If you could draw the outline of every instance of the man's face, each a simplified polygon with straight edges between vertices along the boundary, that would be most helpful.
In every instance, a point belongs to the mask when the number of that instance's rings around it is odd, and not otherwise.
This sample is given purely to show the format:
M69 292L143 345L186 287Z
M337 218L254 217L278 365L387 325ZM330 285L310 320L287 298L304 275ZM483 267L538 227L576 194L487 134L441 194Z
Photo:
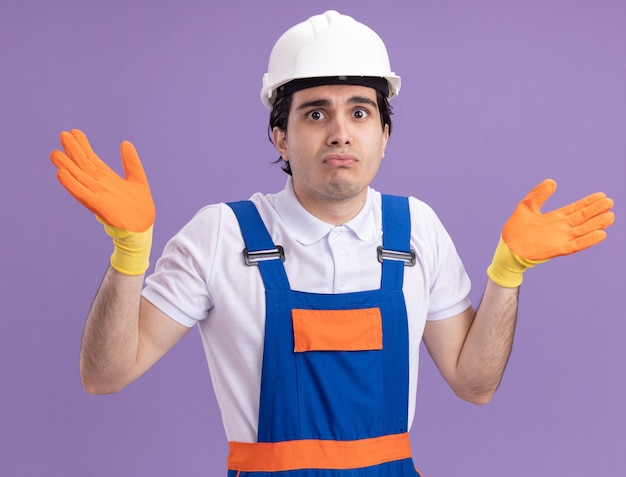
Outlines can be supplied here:
M295 192L302 205L313 213L321 207L330 207L334 205L357 206L356 213L365 201L367 187L376 175L388 140L388 126L382 129L375 90L368 87L349 85L328 85L304 89L293 93L286 132L274 127L273 136L274 142L283 159L289 162L292 173Z

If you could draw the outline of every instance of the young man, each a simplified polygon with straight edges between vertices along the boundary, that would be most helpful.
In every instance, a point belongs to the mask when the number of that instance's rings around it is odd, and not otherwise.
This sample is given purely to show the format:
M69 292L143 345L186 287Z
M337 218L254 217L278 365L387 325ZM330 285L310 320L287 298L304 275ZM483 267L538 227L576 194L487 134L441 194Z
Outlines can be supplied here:
M489 401L499 384L511 350L516 318L518 291L524 269L551 258L576 252L600 242L612 220L612 201L599 192L551 213L542 214L540 208L556 188L552 180L543 181L521 202L503 228L502 237L488 270L489 280L477 312L468 301L470 283L451 240L432 210L420 200L382 195L369 187L381 164L391 130L388 100L399 92L400 78L391 71L385 45L370 28L332 11L311 18L287 31L274 46L261 94L264 104L271 109L272 139L290 175L285 190L269 195L256 194L248 201L206 206L170 241L145 285L155 210L145 175L133 146L125 141L121 148L126 178L122 179L94 154L84 134L77 130L60 134L64 151L51 153L61 183L102 222L115 243L111 262L87 318L81 352L81 374L85 388L92 393L114 393L140 377L195 325L199 326L230 447L229 476L250 475L329 476L338 475L380 476L419 475L412 462L408 434L414 414L419 344L423 340L446 381L462 399L481 404Z

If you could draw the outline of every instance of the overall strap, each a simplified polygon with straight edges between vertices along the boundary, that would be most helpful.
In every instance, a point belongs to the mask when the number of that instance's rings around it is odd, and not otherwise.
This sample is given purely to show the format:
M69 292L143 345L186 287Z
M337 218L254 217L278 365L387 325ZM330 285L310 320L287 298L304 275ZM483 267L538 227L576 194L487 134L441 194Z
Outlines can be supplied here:
M284 257L282 247L275 245L255 205L250 200L226 203L234 212L239 224L246 247L243 252L246 264L258 266L266 289L291 289L288 280L282 261Z
M381 289L403 289L404 267L415 265L415 253L410 247L411 223L408 198L383 194L382 201L383 245L378 251L378 257L382 264L382 270Z

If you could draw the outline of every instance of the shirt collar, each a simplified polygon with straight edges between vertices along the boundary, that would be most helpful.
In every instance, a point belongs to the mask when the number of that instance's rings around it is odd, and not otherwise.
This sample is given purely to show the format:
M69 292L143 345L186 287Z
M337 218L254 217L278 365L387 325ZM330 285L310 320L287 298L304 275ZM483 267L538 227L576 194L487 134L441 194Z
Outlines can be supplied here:
M292 178L288 177L286 187L276 195L275 202L276 211L283 222L296 240L304 245L309 245L316 242L325 236L336 227L319 219L307 211L298 201L294 191ZM368 188L365 204L359 213L352 219L343 225L354 232L359 239L365 241L374 239L378 228L374 213L372 196L374 192L371 188Z

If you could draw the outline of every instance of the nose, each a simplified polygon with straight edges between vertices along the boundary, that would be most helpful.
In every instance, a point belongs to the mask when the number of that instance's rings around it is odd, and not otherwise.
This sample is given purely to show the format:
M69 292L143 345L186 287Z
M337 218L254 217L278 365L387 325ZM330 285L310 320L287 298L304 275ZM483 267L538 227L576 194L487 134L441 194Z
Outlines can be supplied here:
M336 115L329 123L329 127L327 143L332 146L342 146L351 144L352 139L351 134L347 120L341 115Z

